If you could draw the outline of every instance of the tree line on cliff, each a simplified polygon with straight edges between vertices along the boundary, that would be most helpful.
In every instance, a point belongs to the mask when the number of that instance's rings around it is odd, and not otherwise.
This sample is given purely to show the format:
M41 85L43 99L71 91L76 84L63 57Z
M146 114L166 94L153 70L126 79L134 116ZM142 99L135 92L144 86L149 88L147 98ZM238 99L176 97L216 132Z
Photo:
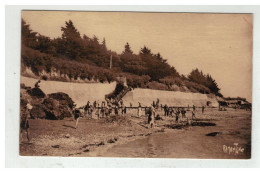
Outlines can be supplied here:
M71 20L65 22L65 26L61 27L62 36L57 38L51 38L40 34L31 30L30 25L26 23L26 21L22 19L22 32L21 36L22 46L21 55L22 65L30 68L35 75L39 75L43 70L50 73L52 68L54 68L60 72L58 73L67 75L71 80L76 79L83 79L93 80L101 82L108 82L115 81L117 76L125 76L127 79L127 84L134 88L138 87L165 90L198 92L208 94L213 93L221 97L220 89L214 79L209 74L205 74L198 69L194 69L187 77L178 73L174 66L169 65L166 59L163 58L160 53L153 53L151 49L144 45L138 54L134 54L128 41L124 46L124 51L120 54L108 49L106 45L106 40L104 37L101 42L98 37L94 35L92 38L84 34L82 36ZM113 59L112 68L110 68L110 58L112 55Z

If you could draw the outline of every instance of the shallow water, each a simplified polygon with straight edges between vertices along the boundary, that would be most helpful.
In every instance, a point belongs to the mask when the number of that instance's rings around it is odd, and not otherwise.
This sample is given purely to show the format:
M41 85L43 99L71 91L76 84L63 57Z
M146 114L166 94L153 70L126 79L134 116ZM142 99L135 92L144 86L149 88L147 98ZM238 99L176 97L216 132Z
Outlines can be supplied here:
M126 144L116 146L107 151L107 156L130 157L150 157L148 158L157 157L176 157L176 154L180 155L180 153L186 153L186 152L182 150L184 149L180 147L183 142L182 140L178 138L181 134L185 134L184 131L180 130L182 131L177 131L173 133L162 133L154 134L144 138L135 140ZM190 157L196 157L194 153L192 156L192 151L187 148L188 149L185 149L190 151ZM180 157L182 156L177 156Z
M245 158L245 154L240 154L236 156L225 154L223 151L223 145L227 144L230 145L230 137L226 135L218 135L214 137L206 136L206 133L209 133L212 129L212 131L217 129L212 127L211 128L207 127L205 130L205 127L194 127L183 130L175 130L170 132L153 134L149 136L129 142L125 144L115 146L108 150L103 156L125 157L164 158Z

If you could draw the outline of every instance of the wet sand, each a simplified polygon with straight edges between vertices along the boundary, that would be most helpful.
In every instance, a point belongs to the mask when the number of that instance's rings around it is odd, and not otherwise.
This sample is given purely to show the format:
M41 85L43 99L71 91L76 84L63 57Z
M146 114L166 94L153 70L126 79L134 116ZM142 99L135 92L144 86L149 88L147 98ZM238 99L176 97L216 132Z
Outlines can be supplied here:
M24 141L20 144L20 154L28 156L64 156L121 157L125 157L186 158L223 158L246 159L250 158L251 154L251 112L243 110L238 110L228 109L228 111L218 111L215 109L207 109L203 115L199 110L196 115L197 119L196 123L213 123L217 126L185 126L187 118L180 119L180 123L175 124L175 118L162 116L163 120L157 120L155 128L148 129L147 120L145 116L138 118L130 111L124 116L116 117L116 119L105 119L95 120L81 119L79 122L79 128L75 129L75 121L69 118L62 120L30 120L30 125L31 143ZM180 125L179 129L172 129L169 125L173 126ZM188 112L186 117L191 118L191 112ZM235 147L241 147L237 154ZM205 136L208 134L212 136Z

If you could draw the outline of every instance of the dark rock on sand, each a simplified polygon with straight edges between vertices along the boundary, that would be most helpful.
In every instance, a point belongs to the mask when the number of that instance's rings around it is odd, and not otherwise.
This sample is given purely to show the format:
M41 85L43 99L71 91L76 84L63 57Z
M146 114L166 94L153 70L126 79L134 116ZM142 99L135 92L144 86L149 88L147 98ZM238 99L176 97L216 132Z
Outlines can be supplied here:
M208 136L216 136L218 134L222 134L219 132L212 132L205 135Z
M61 146L57 145L55 145L51 147L55 148L59 148Z

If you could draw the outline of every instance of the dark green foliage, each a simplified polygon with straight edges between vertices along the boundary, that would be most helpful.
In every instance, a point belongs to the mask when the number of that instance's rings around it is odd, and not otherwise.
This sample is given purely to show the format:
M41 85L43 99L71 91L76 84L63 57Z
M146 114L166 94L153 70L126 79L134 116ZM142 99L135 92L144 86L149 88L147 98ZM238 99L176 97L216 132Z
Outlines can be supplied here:
M159 83L160 82L168 86L169 87L175 85L179 86L180 88L183 84L183 82L181 78L179 77L173 77L167 76L169 77L165 77L161 79L159 79Z
M226 97L225 100L237 100L246 101L246 98L238 97Z
M179 77L179 75L175 69L176 68L172 67L164 60L163 59L159 53L155 55L153 54L152 53L150 49L145 46L141 49L140 54L140 56L143 62L143 67L147 68L146 69L144 74L149 75L153 81L159 81L159 79L160 79L167 76L174 76Z
M150 77L148 75L144 75L140 76L131 74L125 74L125 75L127 79L127 83L129 87L135 88L139 87L143 88L147 88L144 86L150 81Z
M44 75L40 78L43 78L41 79L46 81L47 80L47 76L45 75Z
M115 99L125 88L124 84L120 82L118 82L114 91L106 96L106 98L111 99Z
M210 89L210 91L214 93L215 94L219 95L220 93L219 94L220 89L217 84L216 82L209 74L205 75L204 75L202 71L200 71L197 69L193 70L192 71L188 77L190 81L203 85L203 88L206 87ZM200 92L203 91L202 88Z
M21 39L22 43L23 44L29 47L34 48L36 47L37 41L36 42L37 37L36 36L37 32L33 32L30 28L30 26L31 25L27 24L26 23L22 18L21 27L21 35L22 35Z
M128 41L125 46L125 49L122 54L133 54L133 51L131 49L129 43L128 45Z
M53 57L50 55L42 53L36 50L34 50L25 46L22 46L21 57L22 62L25 66L30 67L31 67L32 72L38 75L44 70L47 72L50 72L51 67L53 63Z
M83 44L82 40L78 31L75 27L71 20L67 21L69 22L65 22L66 27L61 27L62 35L62 41L61 39L63 46L63 55L67 56L71 59L76 59L79 57L80 57L82 49L83 49Z
M168 90L167 86L164 84L154 81L150 82L145 86L148 88L158 90Z

